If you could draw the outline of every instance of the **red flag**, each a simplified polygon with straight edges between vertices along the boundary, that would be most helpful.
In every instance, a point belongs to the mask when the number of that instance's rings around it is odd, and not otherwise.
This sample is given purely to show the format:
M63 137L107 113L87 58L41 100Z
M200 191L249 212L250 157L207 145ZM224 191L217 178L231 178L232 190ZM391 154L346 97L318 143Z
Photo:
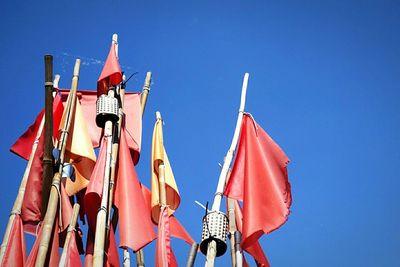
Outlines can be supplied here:
M194 242L193 238L190 235L186 230L180 223L178 219L173 215L171 215L170 217L169 215L170 228L171 236L177 238L178 238L186 242L191 246ZM150 218L151 218L151 192L147 187L142 184L141 183L141 188L142 192L146 205L147 212L146 216Z
M128 247L135 251L137 251L149 243L156 238L150 217L148 215L148 209L141 191L141 187L130 154L126 136L125 129L122 127L119 148L118 165L115 189L115 194L114 203L118 209L119 219L119 225L120 247Z
M26 194L24 196L20 214L24 224L24 230L29 233L35 234L36 230L36 224L40 221L41 213L40 214L42 199L42 172L43 174L42 162L44 146L44 133L42 132L38 141L37 147L30 170L25 189ZM11 147L11 151L25 158L23 151L29 147L29 153L31 152L33 143L35 141L39 127L33 127L31 126L24 135L19 138L15 144ZM58 95L54 98L53 107L54 130L53 135L57 137L58 128L63 111L61 99ZM43 114L37 117L37 121L41 121ZM32 125L37 125L36 122Z
M116 44L113 42L110 49L109 53L103 68L97 83L97 93L98 95L107 94L107 89L108 91L109 86L115 86L122 82L122 74L120 66L118 60L116 52Z
M291 195L290 185L288 181L287 170L288 158L280 148L268 135L247 113L243 118L241 133L236 157L231 176L228 183L225 193L228 197L243 201L243 235L242 248L245 249L255 242L261 237L263 233L268 233L278 228L286 221L289 214L292 200Z
M44 114L44 108L37 116L34 122L19 138L12 146L10 149L10 151L23 158L29 161L30 153L31 155L32 146L36 138L37 133L43 118ZM61 103L61 99L59 95L56 95L53 102L53 136L58 136L58 126L60 122L63 111L63 106Z
M76 231L73 231L68 245L68 250L65 263L65 267L81 267L82 265L80 258L79 251L76 240Z
M101 145L99 154L98 159L94 168L91 176L90 181L86 189L86 193L84 197L84 204L85 212L87 216L89 231L95 232L97 213L98 209L100 208L102 195L103 191L103 185L105 170L107 151L107 142L108 142L107 138L103 138L103 141Z
M24 235L22 221L20 215L16 214L14 219L10 234L9 239L8 245L4 253L3 259L0 265L2 267L12 266L19 267L23 267L26 259L26 251Z
M170 221L170 226L171 236L181 239L188 243L190 245L191 245L195 242L188 232L186 230L180 223L177 218L173 215L172 215L169 217Z
M168 212L168 207L162 207L161 209L158 228L158 236L156 246L156 267L166 267L177 266L175 259L173 255L172 250L170 239L170 226Z
M126 138L130 149L134 164L138 164L141 146L142 122L141 106L140 101L140 93L126 92L124 98L124 107L125 121L124 123L127 135ZM99 147L100 141L102 134L102 129L97 126L95 121L96 115L96 111L97 91L91 91L83 90L81 91L77 91L77 96L79 100L86 123L93 147L95 148ZM66 102L68 96L69 90L60 89L61 96L64 103Z
M252 244L251 244L244 250L248 253L253 256L253 257L256 262L257 266L269 267L270 266L268 261L258 241L257 241ZM235 218L237 227L239 232L242 232L243 228L243 224L242 223L243 217L241 208L238 202L236 200L235 202Z
M119 264L119 260L116 242L115 239L114 232L112 227L110 227L110 233L108 245L106 249L107 252L105 256L104 261L105 262L104 266L109 267L116 267L120 266ZM94 242L95 237L94 236L89 230L88 233L86 248L86 253L84 261L84 266L87 267L92 267L93 265Z
M45 262L45 266L55 267L58 266L59 262L59 237L58 216L56 216L55 225L54 223L52 236L50 242L50 247L48 248L47 257ZM40 242L42 231L43 225L41 225L36 239L34 243L28 258L25 264L26 267L34 267L39 249Z

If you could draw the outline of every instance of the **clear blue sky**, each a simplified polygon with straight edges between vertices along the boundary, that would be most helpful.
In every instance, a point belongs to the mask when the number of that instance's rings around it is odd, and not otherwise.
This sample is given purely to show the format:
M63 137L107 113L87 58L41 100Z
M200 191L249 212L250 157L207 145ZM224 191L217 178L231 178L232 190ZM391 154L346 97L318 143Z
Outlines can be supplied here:
M150 1L144 3L137 1L7 1L0 2L0 24L2 95L0 158L1 176L0 198L2 209L0 216L1 237L25 167L24 161L8 152L10 146L32 121L44 102L44 78L43 55L50 52L54 57L54 73L61 74L61 87L69 87L74 59L79 56L83 61L79 89L94 89L102 67L96 60L105 61L113 32L119 34L120 63L127 74L140 72L130 83L129 91L141 90L146 71L153 71L153 84L144 120L142 157L137 169L143 184L150 185L150 142L156 111L160 110L165 121L164 132L166 146L183 201L176 215L193 237L200 242L203 211L193 201L212 201L219 173L218 162L222 162L232 137L238 109L243 72L250 72L247 107L261 126L280 144L291 160L289 175L292 186L293 204L289 220L281 229L261 239L262 245L272 266L399 266L400 232L398 228L400 217L398 190L400 181L397 169L400 164L400 114L399 110L400 88L400 3L395 1ZM184 266L189 247L177 239L173 244L179 263ZM145 249L146 266L153 266L154 245ZM228 254L217 260L217 266L229 266L230 260ZM199 253L196 266L203 266L205 257Z

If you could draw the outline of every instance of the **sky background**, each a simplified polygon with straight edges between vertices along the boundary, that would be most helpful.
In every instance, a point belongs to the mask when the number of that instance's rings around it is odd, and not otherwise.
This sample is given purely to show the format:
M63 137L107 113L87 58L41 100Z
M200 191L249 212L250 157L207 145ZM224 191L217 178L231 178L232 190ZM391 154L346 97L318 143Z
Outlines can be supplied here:
M288 170L293 194L292 212L287 223L278 230L261 238L262 246L272 266L399 266L400 233L399 229L400 213L398 192L400 185L398 170L400 163L400 109L400 3L395 1L144 1L18 1L2 0L0 4L0 66L2 94L0 157L1 176L0 197L0 233L2 238L11 208L27 162L8 152L10 147L32 122L44 104L44 54L49 53L54 56L54 72L61 75L60 87L70 87L74 61L78 56L82 60L79 89L94 89L104 61L108 53L113 33L118 33L120 64L127 75L139 72L129 83L128 91L141 91L146 72L153 71L153 82L143 122L142 154L137 170L142 182L150 187L150 149L156 110L161 111L164 121L164 141L181 195L182 203L175 215L198 243L201 238L201 221L204 211L193 201L212 202L220 170L218 164L222 161L232 139L240 98L240 93L244 72L250 72L246 109L277 142L291 159ZM179 263L184 266L190 248L183 241L173 240L173 247ZM154 243L145 249L146 266L154 266ZM230 266L230 257L228 253L216 261L216 266ZM196 266L204 266L205 257L198 253Z

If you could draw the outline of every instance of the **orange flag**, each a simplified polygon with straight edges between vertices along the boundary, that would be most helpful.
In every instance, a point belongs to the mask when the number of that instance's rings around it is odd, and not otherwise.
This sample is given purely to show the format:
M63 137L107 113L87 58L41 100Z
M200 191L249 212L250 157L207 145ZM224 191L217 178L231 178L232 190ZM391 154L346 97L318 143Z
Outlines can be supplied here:
M69 111L66 109L63 114L60 125L60 131L62 130L68 116L72 117L66 146L65 161L71 163L75 171L75 179L74 181L69 178L66 181L66 191L69 196L73 195L84 188L88 185L90 176L94 167L96 161L96 157L92 145L90 137L78 98L76 98L75 106L74 110ZM72 101L72 94L70 93L67 100L67 107L69 102Z
M3 259L0 265L2 267L12 266L19 267L23 267L26 259L26 251L24 235L23 227L21 217L17 214L14 219L10 234L9 241L8 245L4 253Z
M119 147L119 151L116 182L115 187L115 192L114 205L118 208L119 220L119 225L120 247L128 247L135 251L137 251L155 239L156 237L146 203L141 191L141 186L133 164L128 145L126 130L122 127Z
M97 83L97 93L99 96L103 94L107 94L107 89L108 91L109 86L115 86L122 82L122 74L120 66L118 60L116 52L116 44L113 42L110 49L109 53L103 68Z
M151 186L151 196L152 216L152 220L157 224L160 214L160 209L159 186L159 176L158 169L160 164L164 164L165 168L165 174L166 192L168 211L170 215L177 209L180 203L180 197L179 193L172 170L163 142L162 120L157 118L154 128L152 142L152 148L151 171L152 175Z
M292 200L290 185L288 181L287 166L289 160L285 154L280 148L268 135L247 113L243 118L241 133L236 157L230 178L227 185L225 193L228 197L243 201L243 231L242 248L245 249L249 247L261 237L263 233L268 233L280 227L287 219Z

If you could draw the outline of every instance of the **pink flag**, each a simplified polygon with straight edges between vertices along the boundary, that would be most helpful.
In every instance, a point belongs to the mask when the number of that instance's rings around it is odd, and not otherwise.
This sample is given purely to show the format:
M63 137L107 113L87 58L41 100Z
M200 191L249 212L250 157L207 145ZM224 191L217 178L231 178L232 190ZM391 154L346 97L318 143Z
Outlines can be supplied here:
M158 235L156 247L156 267L173 267L177 266L175 258L173 255L170 239L170 226L168 212L168 207L162 207L161 209L159 222L158 229Z
M108 91L109 86L115 86L122 82L122 74L120 66L118 60L116 52L116 44L113 42L110 49L109 53L103 68L97 83L97 93L98 95L107 94L107 89Z

